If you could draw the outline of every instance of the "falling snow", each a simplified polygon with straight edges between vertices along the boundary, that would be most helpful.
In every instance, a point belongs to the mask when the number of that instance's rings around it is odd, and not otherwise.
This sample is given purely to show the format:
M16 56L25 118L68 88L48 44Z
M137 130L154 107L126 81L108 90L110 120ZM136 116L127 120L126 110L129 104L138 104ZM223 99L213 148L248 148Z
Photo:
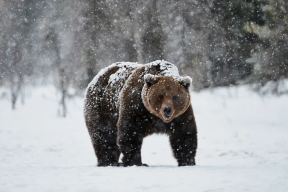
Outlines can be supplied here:
M209 1L185 0L180 1L172 0L166 1L148 0L144 1L118 0L0 0L0 191L157 191L287 191L288 169L287 133L288 55L288 0ZM82 99L84 92L89 90L109 68L110 63L119 66L119 70L109 78L108 85L117 87L118 80L128 75L129 71L144 65L149 66L160 64L161 76L171 76L186 83L191 83L191 97L199 132L199 149L196 157L197 166L178 168L175 161L172 157L166 137L149 137L144 141L143 152L143 162L152 166L144 168L140 167L118 168L97 168L90 141L84 124ZM119 95L109 95L110 107L118 107ZM96 87L92 93L100 92L104 87ZM96 107L93 102L90 107Z

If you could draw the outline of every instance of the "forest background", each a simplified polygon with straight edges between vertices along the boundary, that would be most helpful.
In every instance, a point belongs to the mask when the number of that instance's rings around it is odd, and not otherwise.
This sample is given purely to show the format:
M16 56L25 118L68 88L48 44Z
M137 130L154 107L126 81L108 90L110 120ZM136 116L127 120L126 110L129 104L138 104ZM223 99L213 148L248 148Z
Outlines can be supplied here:
M197 91L222 86L249 84L251 88L261 94L287 94L288 90L284 82L288 75L288 0L184 0L180 1L176 0L159 1L155 0L24 0L1 0L0 5L0 86L6 87L9 92L3 92L0 98L10 98L12 108L16 107L17 101L25 102L25 87L43 84L53 84L60 93L59 102L61 116L66 116L66 100L81 94L93 77L104 67L112 63L120 61L127 61L145 63L160 59L173 63L179 68L181 75L190 75L193 79L193 90Z

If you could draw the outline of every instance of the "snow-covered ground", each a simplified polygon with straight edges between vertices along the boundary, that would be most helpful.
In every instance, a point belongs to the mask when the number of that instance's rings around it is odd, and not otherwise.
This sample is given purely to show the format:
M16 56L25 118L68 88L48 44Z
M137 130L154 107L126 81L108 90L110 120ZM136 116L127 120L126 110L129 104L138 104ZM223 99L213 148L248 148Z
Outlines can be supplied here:
M246 87L234 88L223 88L197 93L192 92L192 104L194 108L198 130L199 147L196 158L196 166L190 167L177 167L170 148L167 137L163 135L156 135L145 138L142 153L143 162L149 164L151 167L96 167L96 160L84 122L83 113L83 102L81 98L70 100L68 106L68 117L64 119L57 116L57 103L55 91L52 87L44 87L29 90L25 105L18 104L16 111L12 111L8 99L0 99L0 192L19 191L23 192L40 191L119 191L211 191L262 191L284 192L288 190L288 96L277 97L273 96L260 97Z

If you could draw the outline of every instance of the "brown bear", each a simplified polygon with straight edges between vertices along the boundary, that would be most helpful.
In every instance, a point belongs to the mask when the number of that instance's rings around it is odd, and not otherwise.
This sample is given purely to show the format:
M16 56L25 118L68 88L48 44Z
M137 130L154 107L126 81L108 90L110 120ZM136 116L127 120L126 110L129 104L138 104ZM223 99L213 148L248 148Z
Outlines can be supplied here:
M141 158L141 148L144 137L154 133L163 133L168 134L173 153L178 162L178 166L195 165L195 158L197 146L197 129L192 107L190 100L189 87L191 83L191 77L180 77L176 66L170 63L158 60L147 64L142 64L123 62L113 64L101 70L90 83L86 91L84 110L86 125L87 126L98 162L98 166L119 166L118 160L121 152L123 155L122 162L124 166L143 166Z

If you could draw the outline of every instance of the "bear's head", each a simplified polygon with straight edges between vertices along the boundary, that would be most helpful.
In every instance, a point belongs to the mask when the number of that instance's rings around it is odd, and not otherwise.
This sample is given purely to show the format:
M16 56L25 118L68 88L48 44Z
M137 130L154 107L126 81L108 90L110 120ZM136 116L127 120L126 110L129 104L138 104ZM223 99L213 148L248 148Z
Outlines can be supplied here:
M181 77L161 76L146 74L144 78L145 83L142 92L142 99L145 106L147 110L151 112L154 115L162 119L165 123L169 123L175 118L181 115L186 111L190 104L190 100L189 87L192 81L190 77Z

